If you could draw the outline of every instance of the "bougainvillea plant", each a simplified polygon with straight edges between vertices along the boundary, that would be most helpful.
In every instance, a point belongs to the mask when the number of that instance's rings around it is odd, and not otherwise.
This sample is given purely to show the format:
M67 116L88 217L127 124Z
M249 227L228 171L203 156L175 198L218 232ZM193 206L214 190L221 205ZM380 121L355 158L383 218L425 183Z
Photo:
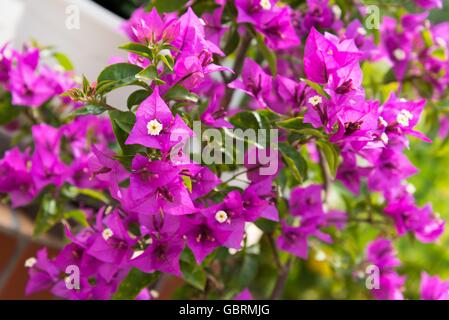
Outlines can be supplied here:
M446 224L429 204L419 205L414 199L415 187L408 182L421 165L410 160L414 145L446 143L449 122L444 114L449 78L449 23L430 24L428 11L442 6L441 1L414 1L410 11L394 6L374 10L360 1L347 1L199 0L187 1L153 1L149 7L137 10L121 29L131 41L121 47L128 55L124 58L115 56L94 82L83 77L77 85L71 72L54 71L38 59L48 48L26 47L22 53L5 46L0 50L1 122L14 136L15 147L6 152L0 163L0 191L12 208L39 204L35 234L40 235L61 222L68 242L56 257L49 257L45 248L25 263L29 271L28 294L48 289L56 297L71 299L156 299L156 289L172 275L183 280L173 298L322 298L449 299L449 283L421 268L420 293L415 284L410 285L394 246L404 237L429 245L440 240ZM126 86L134 89L121 105L110 105L108 95ZM71 66L61 54L53 54L62 64ZM73 266L80 279L72 278Z

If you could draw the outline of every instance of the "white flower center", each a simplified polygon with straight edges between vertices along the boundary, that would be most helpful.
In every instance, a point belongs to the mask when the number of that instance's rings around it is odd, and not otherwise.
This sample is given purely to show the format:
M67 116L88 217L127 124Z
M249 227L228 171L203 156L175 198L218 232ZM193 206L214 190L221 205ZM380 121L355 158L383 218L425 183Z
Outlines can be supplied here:
M320 250L315 254L315 260L318 261L325 261L327 257L326 253L324 251Z
M155 290L151 290L150 293L150 294L153 298L157 299L161 296L160 295L159 291Z
M152 120L147 123L148 136L149 135L155 136L159 135L163 128L162 124L159 121L155 119Z
M397 121L400 125L405 126L409 126L409 122L412 118L413 120L413 114L411 114L408 110L402 109L397 115Z
M270 0L260 0L260 5L263 9L267 10L270 10L272 7Z
M107 241L110 238L114 235L113 231L111 229L107 228L103 230L102 235L103 239Z
M308 102L314 106L315 106L322 103L322 97L317 95L315 96L314 96L308 99Z
M4 58L9 59L12 57L12 51L8 48L4 50L3 55Z
M364 36L368 33L367 32L363 27L359 27L358 29L357 27L357 33L363 36Z
M226 212L222 210L221 210L217 212L216 211L215 218L219 223L224 223L228 218L228 216Z
M447 45L446 41L442 38L441 37L437 37L435 40L437 44L441 47L445 48Z
M132 260L138 257L144 253L144 251L142 250L137 250L139 251L134 251L132 256L131 259Z
M416 192L416 188L413 184L409 183L406 183L405 185L406 191L410 194L414 194Z
M336 19L340 19L342 14L342 12L341 8L337 5L333 5L331 8L332 11Z
M28 258L25 262L25 267L28 268L32 268L37 262L36 258L32 257L30 258Z
M388 136L384 131L381 135L381 137L380 137L382 141L386 144L388 144L389 140Z
M399 61L403 61L406 57L406 52L405 54L404 50L397 48L399 49L395 49L393 52L394 57Z
M388 124L382 116L379 116L378 120L379 120L380 125L384 126L385 127L389 126L388 125Z

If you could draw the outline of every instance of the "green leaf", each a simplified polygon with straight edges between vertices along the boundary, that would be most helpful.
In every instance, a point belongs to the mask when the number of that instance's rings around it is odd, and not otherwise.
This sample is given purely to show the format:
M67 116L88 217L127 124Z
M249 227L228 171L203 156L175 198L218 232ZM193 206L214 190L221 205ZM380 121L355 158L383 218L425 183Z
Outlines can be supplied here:
M261 33L256 33L256 39L258 47L265 59L266 59L270 69L272 76L276 76L277 72L277 62L275 53L266 46L264 41L264 37Z
M142 71L141 67L132 64L126 63L119 63L108 66L104 69L100 74L97 80L98 85L97 90L98 93L106 93L114 89L125 86L138 84L138 81L136 77L137 74ZM108 85L105 89L100 90L101 87L106 80Z
M256 226L261 229L264 233L273 233L278 225L278 223L270 220L264 219L259 219L255 221Z
M338 167L339 153L335 146L331 143L330 143L326 141L320 140L316 142L318 147L322 152L327 162L330 172L333 177L335 177L336 173Z
M180 263L183 276L184 280L192 286L197 289L203 291L205 287L207 278L205 272L201 266L196 264L196 262L192 252L187 249L182 252Z
M271 125L270 121L261 113L254 111L244 111L237 114L230 118L230 122L236 127L244 129L249 129L249 128L257 130L258 129L270 129Z
M22 108L17 106L13 106L11 102L11 98L10 94L8 94L1 98L0 103L0 125L3 125L8 123L15 119L19 114Z
M279 145L279 149L281 153L284 160L291 171L296 180L301 183L303 181L307 178L307 163L300 153L293 147L287 143L281 142Z
M86 115L90 114L95 115L99 115L107 111L108 109L105 107L100 105L92 104L88 104L83 107L76 109L72 114L77 116L82 115Z
M109 204L109 199L105 194L100 191L91 189L84 188L80 189L76 188L78 193L91 198L107 204L108 202Z
M147 98L148 98L151 93L147 90L142 89L134 92L128 97L127 102L127 106L130 111L134 106L139 105Z
M85 75L83 73L82 79L83 93L87 93L88 92L90 88L90 84L89 81Z
M38 236L46 232L51 228L63 218L63 214L60 201L57 200L52 194L47 192L44 195L42 199L41 205L36 218L33 236Z
M257 274L258 268L258 262L256 256L255 256L251 254L246 254L244 257L243 263L240 269L240 270L238 278L239 286L243 288L246 287L253 282Z
M167 101L168 100L187 101L195 103L198 102L198 96L190 92L190 91L178 84L169 89L167 93L166 93L164 97Z
M189 191L192 192L192 181L190 177L182 175L182 177L181 175L184 184Z
M158 74L156 66L152 65L149 66L138 73L137 73L135 77L138 79L143 80L150 81L150 82L154 81L161 82L163 80L158 79Z
M270 121L276 121L280 119L283 116L275 112L268 108L265 109L261 109L257 110L257 112L266 118Z
M150 48L142 44L138 43L128 43L126 44L121 46L118 48L134 53L150 60L150 62L153 58L153 54Z
M113 300L134 300L139 293L145 288L156 281L160 275L158 271L150 274L143 272L135 268L133 268L119 286L117 292L113 296Z
M229 55L234 52L237 48L239 44L240 40L240 35L238 31L238 25L235 23L233 23L230 28L227 34L227 38L225 47L224 48L224 54Z
M433 37L431 31L427 28L425 28L422 32L422 36L424 40L424 42L427 48L428 48L432 47L434 43L433 42Z
M188 1L189 0L152 0L150 4L148 5L148 9L156 8L157 9L159 13L170 12L181 10Z
M174 65L174 61L173 57L169 54L165 55L159 55L159 57L168 68L171 71L173 71Z
M320 95L324 96L327 99L331 98L330 97L327 92L325 92L322 86L322 85L319 84L307 79L303 79L303 78L300 80L304 82L313 89Z
M65 213L64 214L64 218L67 219L72 219L76 221L82 225L84 227L88 227L89 225L88 220L87 222L86 214L84 211L80 210L73 210Z
M314 136L319 138L323 138L326 136L319 130L314 128L309 124L304 123L303 121L303 117L296 117L287 120L276 122L277 126L288 130L292 132L301 134L306 135Z
M58 53L54 53L54 57L57 61L64 69L66 71L73 71L74 69L74 67L71 61L65 54L57 52Z
M135 117L134 113L130 112L123 112L116 110L108 112L110 117L113 129L115 135L118 143L124 155L134 155L141 147L137 145L126 145L125 143L129 135L129 133L132 129L134 125L135 121Z
M432 51L430 55L434 58L439 60L442 61L446 61L447 59L446 49L442 47L438 47L438 48Z
M220 7L214 0L197 0L193 2L192 8L196 14L196 15L201 16L205 13L207 12L211 12Z

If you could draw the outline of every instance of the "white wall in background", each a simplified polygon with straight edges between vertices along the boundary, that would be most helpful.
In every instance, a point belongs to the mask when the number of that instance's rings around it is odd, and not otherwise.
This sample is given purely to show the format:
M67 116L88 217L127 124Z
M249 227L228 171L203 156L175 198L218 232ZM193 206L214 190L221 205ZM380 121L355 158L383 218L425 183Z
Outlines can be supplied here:
M59 51L68 55L74 64L77 74L86 74L92 81L106 65L111 56L126 56L122 50L116 49L119 45L127 42L126 37L119 32L119 27L123 20L119 17L89 0L0 0L0 44L10 41L15 48L20 48L23 43L35 38L40 44L55 46ZM79 9L79 29L71 29L66 26L66 21L73 22L70 18L70 13L74 13L72 5ZM125 102L119 93L111 98L111 103L116 103L118 107L123 107Z

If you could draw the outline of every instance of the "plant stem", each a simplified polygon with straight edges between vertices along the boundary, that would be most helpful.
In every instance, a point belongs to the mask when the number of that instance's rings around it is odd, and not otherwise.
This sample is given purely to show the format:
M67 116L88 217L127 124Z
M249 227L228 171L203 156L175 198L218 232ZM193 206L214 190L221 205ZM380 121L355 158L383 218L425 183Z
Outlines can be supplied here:
M235 61L234 60L233 70L235 74L229 78L229 82L231 82L238 78L242 70L244 61L252 40L251 34L247 32L243 37L239 46ZM225 95L223 99L222 104L225 110L228 110L234 94L234 89L228 88L227 86L226 90Z
M282 295L284 291L285 286L288 276L293 260L294 259L290 256L288 260L284 266L282 268L278 276L275 286L273 290L270 298L271 300L275 300L279 299Z
M268 233L270 234L267 234L269 243L273 253L274 257L275 264L278 269L282 269L282 265L280 261L279 254L277 250L276 245L273 238L273 234L272 233Z
M331 185L331 180L332 180L329 168L327 163L326 162L325 157L322 151L319 148L319 162L322 174L324 184L325 188L325 201L327 204L329 196L329 192Z

